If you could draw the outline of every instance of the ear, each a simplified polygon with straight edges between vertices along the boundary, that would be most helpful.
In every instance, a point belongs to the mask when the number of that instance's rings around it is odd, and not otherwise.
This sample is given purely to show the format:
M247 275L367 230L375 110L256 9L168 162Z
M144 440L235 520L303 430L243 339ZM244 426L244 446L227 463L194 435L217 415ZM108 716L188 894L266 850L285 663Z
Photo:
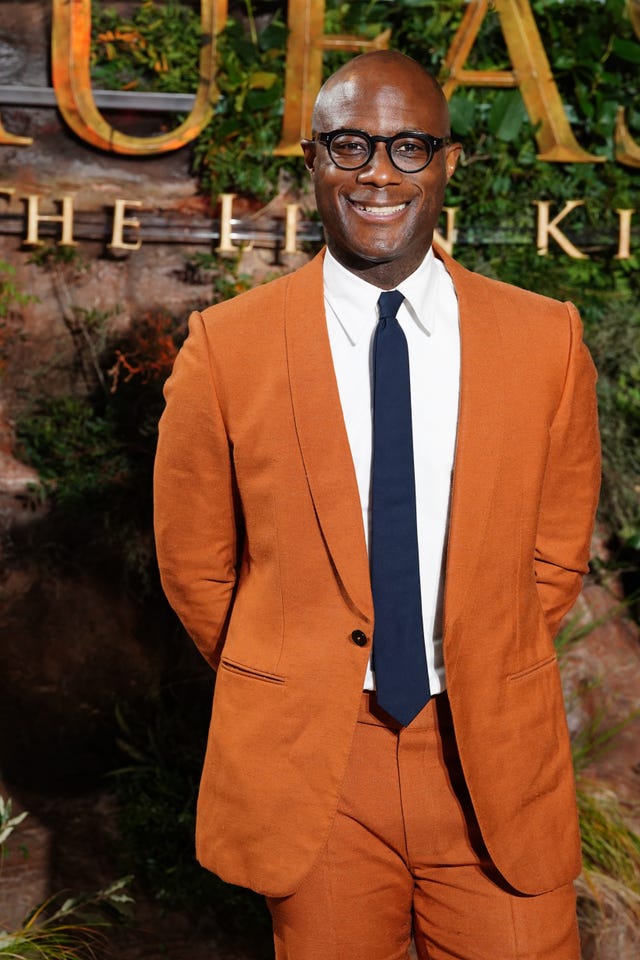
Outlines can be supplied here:
M312 139L301 139L301 145L303 152L306 168L313 174L316 156L316 142Z
M447 181L451 178L456 169L462 150L462 145L458 142L449 144L446 148L445 167L446 171Z

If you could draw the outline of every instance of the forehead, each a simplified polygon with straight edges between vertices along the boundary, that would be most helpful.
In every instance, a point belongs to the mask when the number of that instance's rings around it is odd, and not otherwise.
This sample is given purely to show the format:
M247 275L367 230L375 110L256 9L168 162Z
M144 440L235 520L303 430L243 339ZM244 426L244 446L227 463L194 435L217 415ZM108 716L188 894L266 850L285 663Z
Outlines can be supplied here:
M318 109L318 129L328 130L344 127L353 127L373 133L388 135L404 130L421 130L441 135L446 133L446 120L439 95L423 81L418 83L403 75L387 79L369 76L368 80L360 75L355 75L346 78L326 92Z

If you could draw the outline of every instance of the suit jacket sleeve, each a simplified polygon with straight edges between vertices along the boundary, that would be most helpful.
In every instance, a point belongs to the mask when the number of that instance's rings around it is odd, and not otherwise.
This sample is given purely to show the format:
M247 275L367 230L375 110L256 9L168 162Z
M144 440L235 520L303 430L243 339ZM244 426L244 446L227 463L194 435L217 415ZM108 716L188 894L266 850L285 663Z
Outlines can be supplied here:
M575 307L568 303L571 338L565 382L560 401L550 428L550 442L539 513L534 564L538 594L552 637L556 633L563 617L573 605L579 593L583 574L587 572L590 553L590 541L600 485L600 453L595 386L596 377L594 365L582 339L582 325Z
M162 584L169 601L202 654L215 669L218 664L236 579L238 540L237 514L229 443L212 375L205 323L199 313L193 313L189 322L189 335L176 360L173 371L165 386L166 407L159 424L159 436L154 475L154 498L156 549Z

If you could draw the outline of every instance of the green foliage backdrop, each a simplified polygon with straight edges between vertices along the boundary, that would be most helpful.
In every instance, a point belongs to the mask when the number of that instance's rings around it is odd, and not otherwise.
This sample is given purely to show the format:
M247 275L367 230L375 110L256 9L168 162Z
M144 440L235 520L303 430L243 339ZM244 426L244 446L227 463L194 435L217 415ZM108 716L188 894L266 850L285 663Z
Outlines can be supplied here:
M636 37L625 0L532 0L531 5L574 135L585 151L607 158L604 163L556 164L537 161L534 134L518 89L458 88L451 100L452 133L464 146L463 160L449 190L447 204L458 208L458 258L473 269L577 304L585 320L586 336L599 369L603 446L605 461L601 516L616 541L635 551L640 547L640 289L638 269L640 170L620 165L614 159L614 129L617 106L624 106L631 134L640 142L640 40ZM231 4L229 20L218 41L218 82L220 94L213 121L194 145L194 166L203 191L214 199L226 190L267 202L287 182L300 181L304 174L301 159L272 156L280 136L285 69L286 5L276 0ZM198 4L144 0L128 24L106 9L94 17L94 71L96 84L189 91L197 84ZM326 0L326 33L348 33L370 38L391 27L391 46L412 56L441 77L445 55L466 8L464 0ZM553 217L570 198L586 201L562 223L562 230L592 259L572 260L551 241L547 257L537 255L535 200L550 200ZM510 67L497 12L489 10L467 65L474 69ZM619 222L616 209L635 209L631 260L615 260ZM323 57L326 75L354 54L331 52ZM104 39L120 25L141 39ZM162 37L173 39L163 55Z

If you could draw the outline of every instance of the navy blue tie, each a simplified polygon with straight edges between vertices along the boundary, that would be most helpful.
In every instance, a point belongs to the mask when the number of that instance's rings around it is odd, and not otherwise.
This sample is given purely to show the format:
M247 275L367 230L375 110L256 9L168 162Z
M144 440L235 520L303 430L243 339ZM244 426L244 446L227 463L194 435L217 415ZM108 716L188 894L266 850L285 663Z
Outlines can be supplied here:
M407 341L395 316L404 298L398 290L381 293L378 301L379 317L373 344L373 435L370 564L375 617L373 657L378 704L404 726L408 725L429 700L430 695L423 630L416 516L409 363Z

